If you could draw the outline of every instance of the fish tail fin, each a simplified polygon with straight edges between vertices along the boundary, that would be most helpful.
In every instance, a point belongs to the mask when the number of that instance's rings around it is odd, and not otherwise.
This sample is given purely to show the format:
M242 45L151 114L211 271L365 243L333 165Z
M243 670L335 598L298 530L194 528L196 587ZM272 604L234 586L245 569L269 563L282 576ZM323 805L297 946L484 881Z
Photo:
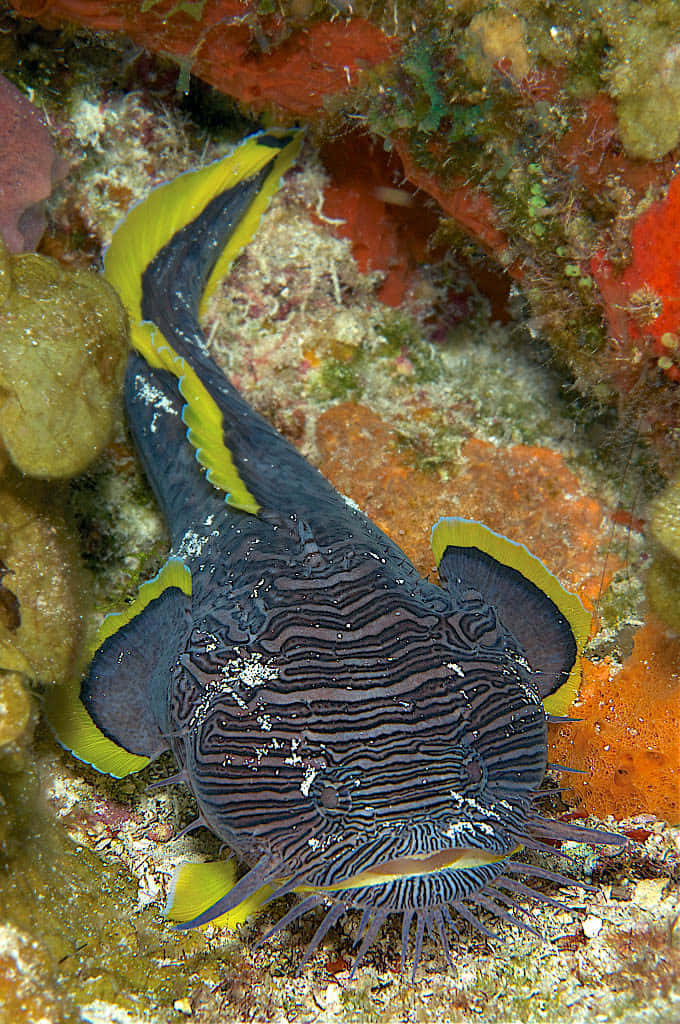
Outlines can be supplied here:
M153 323L165 334L173 334L178 313L197 319L200 305L208 298L233 261L251 239L285 171L293 164L301 143L302 133L273 130L249 137L226 156L196 171L189 171L153 190L146 198L133 207L116 230L104 258L104 274L120 295L130 317L132 345L154 366L162 366L153 337ZM164 330L169 318L170 330Z
M207 355L207 344L197 321L201 306L256 230L283 174L294 161L302 140L302 133L272 130L250 137L226 157L202 169L185 174L153 191L145 200L132 209L114 236L105 257L105 275L118 291L130 316L132 343L151 368L170 372L184 401L182 418L187 428L187 436L211 484L225 492L227 502L234 507L255 514L261 505L244 481L238 462L226 437L225 410L230 410L230 422L240 421L247 436L267 435L272 443L276 433L256 415ZM134 408L128 403L129 416L134 420Z

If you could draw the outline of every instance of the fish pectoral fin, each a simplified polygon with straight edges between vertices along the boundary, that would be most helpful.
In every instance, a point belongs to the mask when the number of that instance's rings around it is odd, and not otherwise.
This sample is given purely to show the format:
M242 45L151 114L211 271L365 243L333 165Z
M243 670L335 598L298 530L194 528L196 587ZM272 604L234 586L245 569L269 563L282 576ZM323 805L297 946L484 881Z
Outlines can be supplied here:
M501 622L522 646L532 671L532 676L546 711L554 715L564 715L578 692L580 681L580 655L589 636L591 617L576 594L567 591L539 559L532 555L524 545L511 541L480 523L455 517L441 519L433 526L431 541L441 580L449 588L464 582L479 592L489 605L494 608Z
M164 913L166 917L179 923L190 922L204 915L206 911L220 902L235 887L237 873L235 859L225 861L182 864L174 873ZM229 911L213 918L201 926L205 927L209 924L232 929L243 923L264 904L273 892L272 886L266 884L244 899Z
M80 760L92 766L99 771L120 779L149 765L150 757L136 755L119 746L101 732L87 712L79 697L79 683L76 679L73 683L52 687L47 693L44 704L47 720L59 743Z
M96 651L79 691L77 683L55 689L46 702L47 718L60 743L77 757L101 771L119 777L139 770L169 746L159 727L155 705L162 700L167 689L169 668L178 637L188 619L191 587L190 572L180 560L171 557L156 577L142 586L136 600L122 612L107 616L97 636Z

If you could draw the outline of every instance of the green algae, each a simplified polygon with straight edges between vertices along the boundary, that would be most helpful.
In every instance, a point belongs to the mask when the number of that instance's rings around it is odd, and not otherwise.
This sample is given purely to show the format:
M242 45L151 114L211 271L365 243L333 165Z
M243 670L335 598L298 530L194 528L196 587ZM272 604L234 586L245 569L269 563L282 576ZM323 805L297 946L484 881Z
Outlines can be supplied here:
M101 276L82 271L69 272L48 258L32 254L13 256L0 245L0 437L13 463L25 475L48 478L70 477L80 472L102 451L110 436L128 350L126 316L114 291Z
M309 398L320 403L342 400L360 400L367 390L368 374L378 371L387 379L391 379L397 388L408 379L409 385L431 383L440 379L444 372L441 358L433 347L424 337L416 322L405 314L395 310L388 310L374 326L375 336L371 343L363 341L355 346L344 346L339 342L329 344L330 352L321 360L321 365L310 374Z
M413 106L413 112L418 130L427 133L436 132L448 109L445 97L439 87L437 70L432 62L432 54L436 51L430 39L419 35L403 60L402 66L410 75L418 87Z
M121 865L102 860L95 852L69 838L42 801L40 780L33 771L0 777L1 797L13 813L13 827L0 868L0 897L5 922L33 939L49 963L64 1006L71 1011L101 1000L135 1013L150 1013L171 1006L199 984L214 985L219 981L217 965L206 953L206 941L201 933L179 934L160 928L155 911L138 909L135 884Z
M359 366L332 359L326 359L323 364L310 390L310 395L322 401L345 400L359 397L362 391ZM362 360L360 354L352 361L360 364Z

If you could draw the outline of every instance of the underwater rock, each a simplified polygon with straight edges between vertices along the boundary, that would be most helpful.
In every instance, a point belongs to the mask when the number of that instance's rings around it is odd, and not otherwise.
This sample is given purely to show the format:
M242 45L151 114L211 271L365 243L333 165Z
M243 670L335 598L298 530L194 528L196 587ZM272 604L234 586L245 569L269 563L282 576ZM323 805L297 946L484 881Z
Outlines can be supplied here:
M97 456L109 439L117 398L121 387L128 347L126 317L119 300L111 286L100 276L86 271L67 272L51 259L33 254L12 256L0 244L0 437L13 463L25 475L50 478L67 477L80 473Z
M46 222L43 207L54 186L66 173L67 165L57 155L43 115L17 87L0 74L0 151L3 157L0 166L0 235L9 249L14 252L30 251L36 248L44 231Z
M32 710L30 698L23 685L21 675L15 672L0 673L0 755L4 748L22 741L28 730Z
M346 93L358 80L364 70L388 59L398 43L364 18L314 20L301 16L288 18L273 5L233 0L222 0L206 6L202 1L169 5L155 0L141 5L131 0L99 0L86 4L73 0L44 3L40 0L15 0L14 8L26 17L35 17L50 28L71 20L102 32L125 32L137 45L173 56L186 76L187 89L189 71L257 112L275 107L291 116L306 119L320 114L331 97Z
M651 533L655 543L654 557L647 579L647 590L650 602L656 614L675 631L680 633L680 477L677 477L662 493L653 504L651 512Z
M13 673L47 684L66 680L76 669L82 642L82 613L89 600L89 582L80 566L78 550L62 516L54 510L54 497L49 501L42 487L23 482L10 489L6 480L0 492L0 557L7 571L3 579L3 587L15 600L20 622L7 616L5 601L0 616L0 672ZM20 701L14 700L11 721L3 723L0 732L16 732L25 713Z
M454 451L443 475L417 469L399 449L397 435L371 409L346 401L328 409L318 420L316 439L321 455L320 469L340 491L355 500L377 525L402 547L423 575L435 573L429 540L431 527L440 516L455 515L479 521L529 548L551 571L559 572L563 584L587 600L596 598L602 583L602 561L599 547L607 542L602 505L587 494L560 454L538 446L516 445L506 449L475 438L464 441L458 459Z

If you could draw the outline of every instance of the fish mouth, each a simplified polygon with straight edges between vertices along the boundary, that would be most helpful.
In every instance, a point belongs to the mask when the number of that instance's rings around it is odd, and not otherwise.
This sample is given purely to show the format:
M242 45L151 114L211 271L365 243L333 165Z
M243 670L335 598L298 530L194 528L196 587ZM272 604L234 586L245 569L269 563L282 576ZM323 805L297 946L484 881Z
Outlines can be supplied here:
M306 890L336 892L362 888L368 886L384 884L400 878L434 874L441 871L470 869L503 861L518 851L521 847L517 846L503 853L499 853L470 847L452 847L426 854L412 854L388 859L360 870L347 878L326 886L300 886Z

